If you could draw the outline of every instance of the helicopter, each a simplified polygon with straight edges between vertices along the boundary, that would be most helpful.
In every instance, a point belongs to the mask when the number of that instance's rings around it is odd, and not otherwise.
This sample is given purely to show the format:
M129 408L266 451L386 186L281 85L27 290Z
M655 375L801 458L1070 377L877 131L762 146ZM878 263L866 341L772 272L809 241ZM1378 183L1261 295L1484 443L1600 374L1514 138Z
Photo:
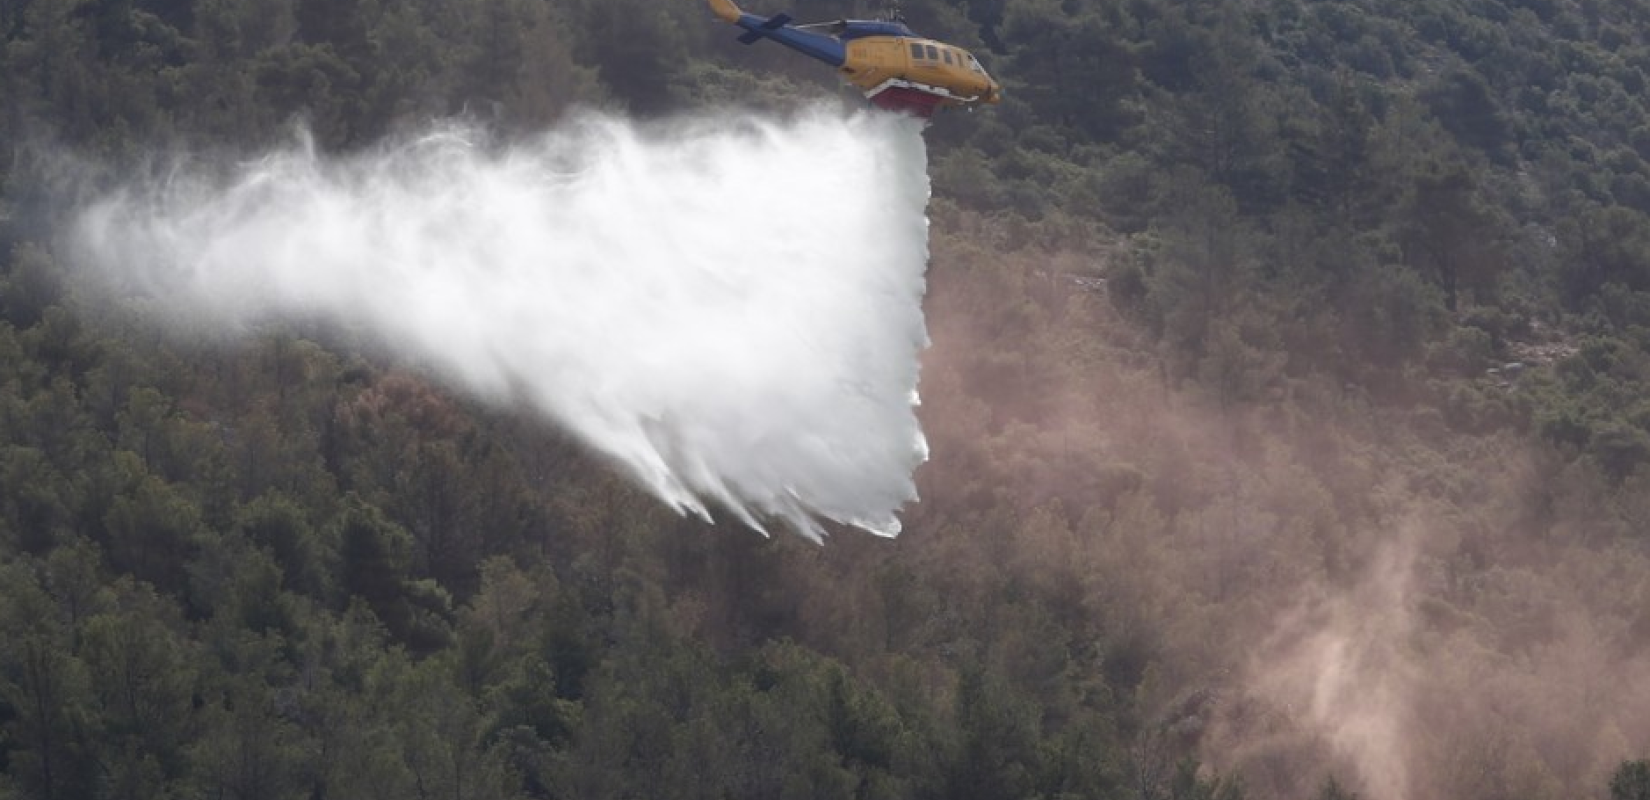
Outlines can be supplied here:
M877 107L929 119L939 108L972 108L1001 101L1001 88L972 54L961 48L917 35L905 23L897 8L883 20L840 20L824 23L793 25L789 14L779 13L768 17L744 12L733 0L708 0L715 16L746 31L737 38L747 45L766 38L838 68L839 72Z

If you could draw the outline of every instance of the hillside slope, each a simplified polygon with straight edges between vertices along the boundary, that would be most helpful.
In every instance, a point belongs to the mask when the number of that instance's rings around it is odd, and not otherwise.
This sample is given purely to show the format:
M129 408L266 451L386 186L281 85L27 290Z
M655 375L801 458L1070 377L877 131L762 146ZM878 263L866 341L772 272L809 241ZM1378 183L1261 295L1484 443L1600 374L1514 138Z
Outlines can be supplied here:
M895 541L836 530L825 547L681 519L538 420L479 406L334 327L271 325L248 342L163 336L144 302L108 303L79 286L59 235L67 195L167 168L169 154L241 157L286 139L297 117L325 152L357 151L435 117L468 114L506 137L542 129L583 103L654 119L731 103L779 112L838 93L825 71L773 48L742 48L696 4L625 0L223 0L21 0L0 13L0 486L0 797L714 797L1634 797L1650 746L1650 406L1650 123L1643 100L1648 10L1632 3L1532 2L905 2L912 26L980 52L1008 91L1000 109L941 118L927 133L934 189L921 418L933 451ZM835 18L841 4L805 0L797 18Z

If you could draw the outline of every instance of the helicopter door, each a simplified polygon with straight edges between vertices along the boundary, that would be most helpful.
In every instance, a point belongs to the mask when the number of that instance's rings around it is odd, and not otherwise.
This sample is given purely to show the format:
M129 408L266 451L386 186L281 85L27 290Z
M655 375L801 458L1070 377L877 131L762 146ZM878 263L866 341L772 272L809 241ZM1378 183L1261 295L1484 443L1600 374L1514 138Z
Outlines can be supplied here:
M848 47L848 60L842 69L848 79L863 90L870 90L889 77L908 73L913 66L904 43L898 40L886 39L862 39L853 41Z

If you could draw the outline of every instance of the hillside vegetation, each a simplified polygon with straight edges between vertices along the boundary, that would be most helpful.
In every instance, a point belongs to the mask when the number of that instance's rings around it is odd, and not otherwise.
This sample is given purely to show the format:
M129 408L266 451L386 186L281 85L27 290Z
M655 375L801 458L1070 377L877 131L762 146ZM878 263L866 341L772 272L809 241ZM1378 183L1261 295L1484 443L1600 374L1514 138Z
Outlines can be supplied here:
M774 47L742 48L700 3L617 0L10 0L0 5L0 791L1 798L1139 798L1650 798L1650 293L1650 4L1588 0L1257 0L908 0L912 27L977 52L1007 90L1001 107L940 117L927 132L934 192L922 417L934 451L897 541L840 531L823 546L678 518L535 418L484 409L333 331L276 325L241 343L164 337L141 302L103 303L77 286L56 232L70 197L181 153L252 154L306 126L324 151L360 149L435 117L466 115L514 136L591 105L655 119L736 105L773 113L844 96L827 70ZM798 20L873 12L823 0L797 0Z

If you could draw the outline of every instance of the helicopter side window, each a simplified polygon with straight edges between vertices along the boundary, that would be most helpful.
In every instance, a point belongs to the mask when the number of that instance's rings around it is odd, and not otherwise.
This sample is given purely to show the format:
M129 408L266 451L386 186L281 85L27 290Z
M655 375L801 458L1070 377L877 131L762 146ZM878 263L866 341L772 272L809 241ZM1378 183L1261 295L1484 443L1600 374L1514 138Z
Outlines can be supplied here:
M918 43L912 43L910 46L911 56L915 59L924 59L924 48L922 44Z
M948 65L953 65L953 60L952 53L947 49L942 49L943 60Z
M928 60L939 61L939 55L937 47L932 44L926 45L927 55Z

